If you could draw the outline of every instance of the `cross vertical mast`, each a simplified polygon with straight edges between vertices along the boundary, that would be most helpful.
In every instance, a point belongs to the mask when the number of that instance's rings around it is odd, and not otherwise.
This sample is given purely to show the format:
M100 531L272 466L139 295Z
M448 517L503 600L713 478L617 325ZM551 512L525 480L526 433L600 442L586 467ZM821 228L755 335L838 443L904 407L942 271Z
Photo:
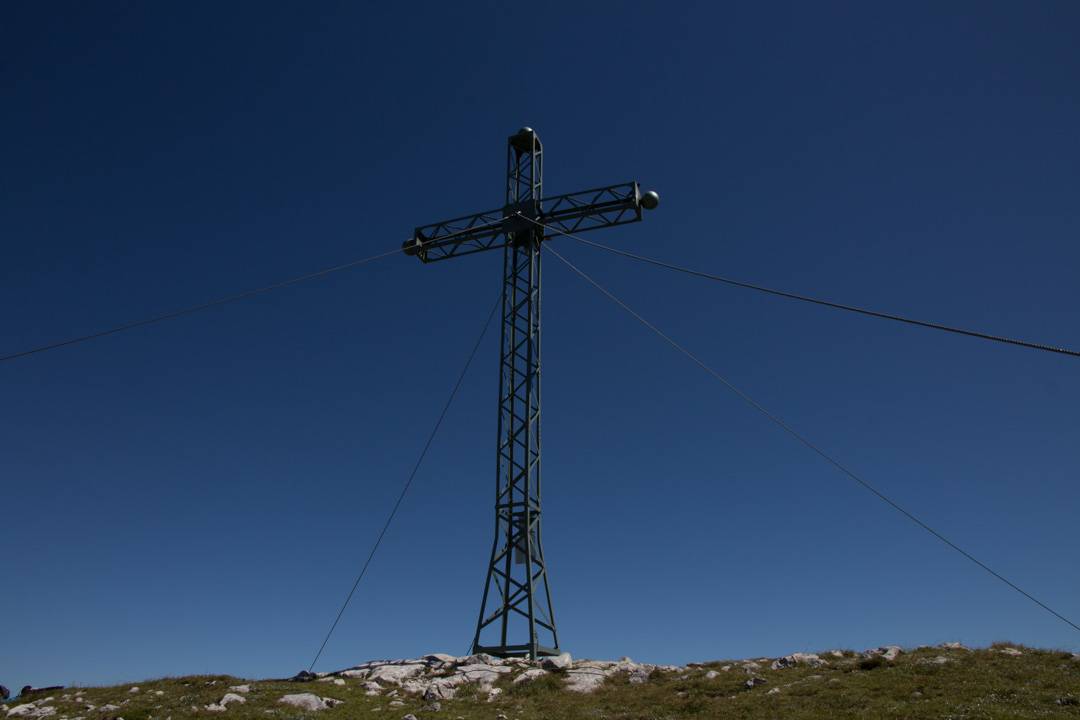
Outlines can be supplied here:
M503 275L496 489L496 529L481 608L472 650L500 656L558 654L558 641L540 537L541 501L540 426L540 281L542 228L518 217L538 218L542 196L543 147L535 132L527 128L508 138L506 203L503 214L507 220ZM484 644L481 639L486 627L498 626L498 643Z
M504 251L500 353L495 520L495 532L472 650L502 657L556 655L560 653L541 537L540 347L541 243L562 233L577 233L641 221L643 209L656 208L660 197L654 192L642 194L636 181L546 198L542 196L543 154L540 139L531 128L523 128L508 139L505 205L501 208L418 227L403 245L403 251L427 264L501 247Z

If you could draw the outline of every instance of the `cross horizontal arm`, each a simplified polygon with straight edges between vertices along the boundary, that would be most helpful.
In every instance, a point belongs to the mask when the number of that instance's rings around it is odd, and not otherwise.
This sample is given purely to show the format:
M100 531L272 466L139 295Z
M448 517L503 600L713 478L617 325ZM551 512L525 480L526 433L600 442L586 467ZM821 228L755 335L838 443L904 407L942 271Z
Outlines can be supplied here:
M558 231L579 233L584 231L641 221L643 203L638 183L628 182L542 199L537 206L514 205L415 228L413 236L403 244L403 250L407 255L416 256L426 263L502 247L513 242L515 233L534 226L518 214L554 228L545 237L559 235Z

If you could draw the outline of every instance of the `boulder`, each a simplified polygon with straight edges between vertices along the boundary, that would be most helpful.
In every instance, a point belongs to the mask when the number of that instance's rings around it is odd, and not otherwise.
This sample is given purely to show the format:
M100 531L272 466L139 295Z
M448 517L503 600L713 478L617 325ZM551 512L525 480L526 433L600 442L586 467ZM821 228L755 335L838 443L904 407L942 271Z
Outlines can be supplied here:
M642 684L648 681L651 671L650 669L642 666L640 666L630 671L628 680L630 684Z
M463 665L474 664L497 665L503 664L504 660L488 654L486 653L478 653L457 659L458 663Z
M458 657L442 653L433 653L424 656L420 659L426 663L425 664L439 666L437 665L455 664L459 661Z
M499 665L484 664L477 663L457 667L456 674L450 677L464 676L464 682L477 682L483 690L489 689L502 674L513 672L513 668Z
M572 666L572 657L570 653L564 652L557 656L546 657L542 660L541 667L550 670L569 670Z
M549 673L541 668L531 668L526 670L513 679L513 684L518 684L532 681L541 677L545 676Z
M793 653L789 655L779 658L771 663L770 667L774 670L793 667L799 664L806 664L815 667L826 665L826 661L822 660L818 655L810 653Z
M411 678L424 672L427 667L423 664L403 664L401 665L385 665L377 667L366 677L370 680L398 684L407 679Z
M242 704L246 702L246 699L241 695L229 692L217 703L213 703L205 706L205 710L212 712L223 712L227 709L227 705L231 703L238 703Z
M901 646L889 645L868 650L863 654L868 657L879 656L888 661L893 661L903 652Z
M719 672L715 670L709 670L704 676L706 680L710 680L714 679L719 676Z
M12 718L25 718L36 719L49 717L56 714L56 708L52 707L41 707L33 703L17 705L7 711L7 717Z
M586 693L592 692L601 686L608 674L603 668L597 667L579 666L567 671L566 674L566 689L573 692Z
M280 698L278 702L305 710L314 711L331 708L343 702L332 698L326 698L320 697L312 693L300 693L296 694L287 694Z

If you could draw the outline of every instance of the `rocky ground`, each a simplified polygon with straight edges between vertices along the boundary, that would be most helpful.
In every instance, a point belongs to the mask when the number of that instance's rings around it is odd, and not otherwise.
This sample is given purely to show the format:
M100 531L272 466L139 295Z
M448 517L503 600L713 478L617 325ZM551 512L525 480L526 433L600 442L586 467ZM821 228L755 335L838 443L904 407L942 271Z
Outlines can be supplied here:
M628 657L617 661L574 660L567 654L535 662L478 655L462 657L434 654L410 660L372 661L332 673L302 674L287 680L244 681L227 677L172 678L107 688L63 688L29 693L0 706L7 718L66 720L168 720L193 717L238 720L299 717L374 718L381 720L576 718L669 718L682 717L787 718L893 717L900 718L1080 718L1080 655L999 644L979 651L951 644L905 651L894 645L858 652L835 650L817 654L795 653L783 657L664 666L633 662Z

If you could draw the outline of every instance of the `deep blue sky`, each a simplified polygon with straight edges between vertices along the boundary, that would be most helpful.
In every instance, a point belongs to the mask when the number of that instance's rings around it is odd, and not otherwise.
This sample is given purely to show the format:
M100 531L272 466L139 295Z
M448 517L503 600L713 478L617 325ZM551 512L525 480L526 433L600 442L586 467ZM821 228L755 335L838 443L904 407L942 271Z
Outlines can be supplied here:
M7 4L0 19L0 305L0 355L394 248L416 225L500 204L506 135L528 123L543 139L550 194L632 179L661 192L664 204L641 224L594 235L603 242L752 281L1028 339L1080 347L1080 59L1075 2L721 5L713 3L507 4L213 3ZM287 675L307 666L412 464L499 288L499 253L427 266L401 256L231 306L0 365L0 681L7 685L98 682L210 671L252 676ZM959 557L790 439L548 257L544 301L545 543L563 646L576 655L675 662L893 643L1014 641L1080 650L1080 636ZM1074 360L836 313L661 272L561 240L558 247L742 388L966 548L1070 617L1080 616L1076 512L1080 499L1080 365ZM464 653L472 633L491 535L497 340L492 334L320 667L434 651Z

